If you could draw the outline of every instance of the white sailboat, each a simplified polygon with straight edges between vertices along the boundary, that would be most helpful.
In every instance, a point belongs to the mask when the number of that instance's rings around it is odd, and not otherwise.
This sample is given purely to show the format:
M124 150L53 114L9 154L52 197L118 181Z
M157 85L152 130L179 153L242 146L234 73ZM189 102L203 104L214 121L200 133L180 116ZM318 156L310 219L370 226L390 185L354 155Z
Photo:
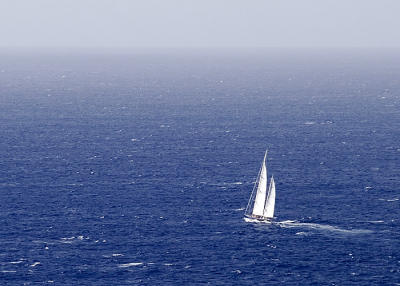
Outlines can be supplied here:
M273 176L272 175L267 193L267 169L266 165L267 151L266 151L258 177L252 192L247 206L245 212L245 221L252 221L256 220L261 221L269 221L273 218L274 214L275 204L275 199L276 195L275 184Z

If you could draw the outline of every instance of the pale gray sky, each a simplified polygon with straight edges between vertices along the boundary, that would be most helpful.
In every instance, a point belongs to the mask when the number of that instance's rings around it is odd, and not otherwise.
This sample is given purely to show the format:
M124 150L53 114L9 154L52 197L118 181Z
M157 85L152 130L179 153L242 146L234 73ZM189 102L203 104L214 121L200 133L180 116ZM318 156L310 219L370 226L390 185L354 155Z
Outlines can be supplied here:
M53 47L209 47L301 46L345 46L400 47L400 0L229 0L94 0L0 0L0 47L38 47L42 46Z

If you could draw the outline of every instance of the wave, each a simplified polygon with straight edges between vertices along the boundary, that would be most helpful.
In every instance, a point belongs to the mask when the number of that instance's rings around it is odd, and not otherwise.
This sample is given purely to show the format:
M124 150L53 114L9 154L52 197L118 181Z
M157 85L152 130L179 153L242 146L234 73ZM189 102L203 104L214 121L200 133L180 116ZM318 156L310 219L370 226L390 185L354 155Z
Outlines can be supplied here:
M30 265L30 267L34 267L42 263L38 262L34 262L34 263Z
M301 232L303 231L295 233L295 235L307 236L310 234L306 232Z
M61 240L71 240L75 239L75 236L71 236L73 237L62 237Z
M387 199L381 199L383 198L377 200L389 202L394 202L399 200L399 198Z
M80 235L78 236L64 237L60 238L60 242L62 243L66 243L68 244L73 243L74 240L81 240L81 241L85 240L89 240L91 238L89 237L85 237L82 235Z
M139 266L144 264L141 262L131 262L133 263L120 264L119 267L121 268L125 268L135 266Z
M149 263L141 262L131 262L133 263L119 264L118 267L122 268L126 268L131 267L145 265L147 266L152 265L157 265L155 264L166 266L172 266L175 264L171 263L161 263L147 262ZM188 268L191 266L187 266L184 268Z
M14 261L8 262L11 264L19 264L24 262L24 260L20 260L18 261Z

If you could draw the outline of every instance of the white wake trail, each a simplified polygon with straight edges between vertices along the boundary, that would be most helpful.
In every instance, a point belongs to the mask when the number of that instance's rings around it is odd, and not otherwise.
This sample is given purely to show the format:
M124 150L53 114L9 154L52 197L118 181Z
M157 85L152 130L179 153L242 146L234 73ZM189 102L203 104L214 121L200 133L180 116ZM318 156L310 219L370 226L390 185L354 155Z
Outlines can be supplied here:
M368 234L373 232L373 231L365 229L348 229L340 228L335 226L322 224L314 223L309 223L293 221L284 221L280 222L276 222L275 224L285 228L303 228L314 230L325 231L334 233L351 234Z

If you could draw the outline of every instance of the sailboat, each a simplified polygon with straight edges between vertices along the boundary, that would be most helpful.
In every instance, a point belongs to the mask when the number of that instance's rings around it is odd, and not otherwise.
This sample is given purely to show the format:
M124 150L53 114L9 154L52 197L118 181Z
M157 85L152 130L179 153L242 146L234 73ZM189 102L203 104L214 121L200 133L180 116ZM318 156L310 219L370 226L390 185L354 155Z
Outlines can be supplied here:
M275 203L276 192L275 187L275 182L273 176L271 177L269 187L267 193L267 187L268 183L267 176L267 171L266 162L268 149L265 153L263 161L255 184L246 208L245 213L245 221L249 222L254 221L264 221L268 222L272 219L274 215Z

